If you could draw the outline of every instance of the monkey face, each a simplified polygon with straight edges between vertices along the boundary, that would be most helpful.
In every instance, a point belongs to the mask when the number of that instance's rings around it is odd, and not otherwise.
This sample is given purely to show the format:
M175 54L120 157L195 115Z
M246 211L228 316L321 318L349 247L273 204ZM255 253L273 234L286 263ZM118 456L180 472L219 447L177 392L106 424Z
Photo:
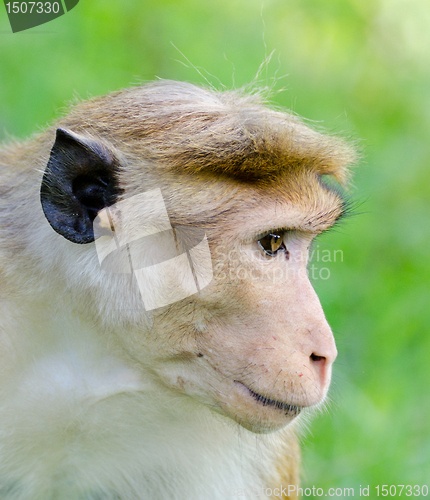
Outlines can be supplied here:
M118 246L118 259L99 271L102 288L110 272L133 274L127 286L109 283L113 297L128 297L128 302L137 305L137 296L141 298L140 313L115 334L132 359L137 359L143 379L150 372L163 385L221 414L232 418L246 428L255 432L269 432L287 425L305 409L319 404L326 396L336 349L332 334L307 274L308 251L313 238L334 224L342 213L343 203L337 192L323 185L318 175L306 171L294 177L288 174L279 177L277 183L244 185L231 181L189 179L186 184L183 177L173 178L169 186L135 195L111 206L109 200L117 191L114 183L103 181L102 176L88 180L82 147L84 141L61 130L59 140L70 141L84 159L81 176L87 183L71 181L75 187L74 204L85 214L86 224L77 224L71 209L60 218L57 211L65 196L54 198L49 192L58 193L59 189L45 180L42 190L42 199L48 219L55 226L61 220L60 233L77 244L95 239L96 250L109 254L112 241ZM114 165L107 152L100 153L93 145L86 143L93 156ZM138 318L144 317L152 323L152 328ZM51 170L58 168L54 154Z
M335 194L325 194L326 201L319 206L263 203L241 216L237 206L232 212L229 229L225 230L221 239L217 230L208 233L212 253L214 276L212 282L196 296L194 302L184 301L173 306L168 314L164 311L155 314L156 331L176 331L177 353L166 353L165 359L160 358L156 370L157 374L166 385L205 404L214 410L235 420L246 428L255 432L270 432L287 425L307 408L320 404L327 394L331 376L331 367L337 353L332 333L307 274L308 253L311 242L317 233L327 229L340 214L341 206ZM162 326L169 316L192 319L188 321ZM279 229L262 229L268 225ZM253 197L249 192L244 199Z

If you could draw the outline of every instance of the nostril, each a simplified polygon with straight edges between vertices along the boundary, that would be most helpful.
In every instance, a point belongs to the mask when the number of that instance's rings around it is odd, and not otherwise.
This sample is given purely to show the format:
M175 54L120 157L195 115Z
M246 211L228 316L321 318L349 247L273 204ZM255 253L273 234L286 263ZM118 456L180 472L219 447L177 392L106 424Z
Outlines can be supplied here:
M323 356L320 356L313 353L310 355L310 359L314 362L320 362L325 360L327 359Z
M309 356L311 367L315 372L316 375L321 385L321 389L324 391L327 387L330 379L330 368L331 364L325 356L321 356L314 353Z

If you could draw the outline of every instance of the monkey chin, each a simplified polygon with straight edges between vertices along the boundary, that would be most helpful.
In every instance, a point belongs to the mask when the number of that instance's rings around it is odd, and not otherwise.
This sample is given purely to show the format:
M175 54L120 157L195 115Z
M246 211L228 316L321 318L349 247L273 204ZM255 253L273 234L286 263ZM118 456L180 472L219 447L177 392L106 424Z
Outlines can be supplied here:
M234 394L230 394L229 401L223 401L221 405L223 412L233 419L243 427L252 432L259 434L275 432L285 427L294 421L302 411L303 407L289 403L280 401L261 395L247 387L246 385L239 381L234 381L235 390Z

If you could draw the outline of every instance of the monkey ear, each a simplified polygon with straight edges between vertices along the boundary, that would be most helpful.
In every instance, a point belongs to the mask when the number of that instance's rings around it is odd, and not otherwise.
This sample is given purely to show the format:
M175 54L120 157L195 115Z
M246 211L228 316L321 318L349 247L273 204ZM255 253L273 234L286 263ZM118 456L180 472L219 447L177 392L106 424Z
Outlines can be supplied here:
M98 212L105 207L113 205L116 201L119 192L116 181L118 169L118 164L112 151L105 145L95 140L77 134L69 130L59 128L56 132L56 139L43 178L40 191L41 204L47 220L55 231L72 242L82 244L94 241L93 222Z

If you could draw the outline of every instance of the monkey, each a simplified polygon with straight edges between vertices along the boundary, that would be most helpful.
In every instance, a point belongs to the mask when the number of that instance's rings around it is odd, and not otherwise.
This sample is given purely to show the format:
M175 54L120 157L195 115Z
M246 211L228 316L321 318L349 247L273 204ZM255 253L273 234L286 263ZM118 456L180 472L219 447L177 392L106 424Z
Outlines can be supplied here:
M355 148L342 139L317 132L292 113L270 106L260 92L218 90L162 79L74 104L68 113L29 139L5 144L0 149L0 500L109 500L259 498L298 498L300 464L299 436L302 422L325 401L337 352L333 335L306 271L309 249L314 237L334 226L348 208L342 186L348 185L350 167L355 161Z

